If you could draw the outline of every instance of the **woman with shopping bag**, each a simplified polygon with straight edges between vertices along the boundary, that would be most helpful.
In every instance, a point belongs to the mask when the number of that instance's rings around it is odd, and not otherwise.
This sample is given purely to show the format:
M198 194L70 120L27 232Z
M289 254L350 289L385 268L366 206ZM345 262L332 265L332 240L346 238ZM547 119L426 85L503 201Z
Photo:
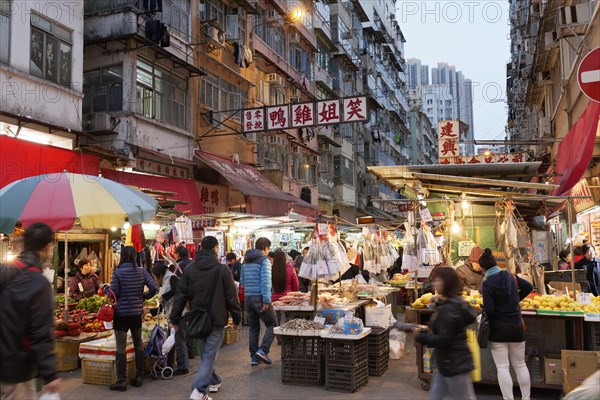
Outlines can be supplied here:
M474 369L473 357L467 341L467 328L475 322L475 312L464 300L461 295L462 285L456 271L449 267L441 267L434 270L431 277L433 286L437 294L433 299L435 303L435 311L430 320L428 330L419 329L415 340L426 346L436 349L432 358L435 370L429 394L429 398L433 400L442 399L448 396L454 399L475 400L472 373Z

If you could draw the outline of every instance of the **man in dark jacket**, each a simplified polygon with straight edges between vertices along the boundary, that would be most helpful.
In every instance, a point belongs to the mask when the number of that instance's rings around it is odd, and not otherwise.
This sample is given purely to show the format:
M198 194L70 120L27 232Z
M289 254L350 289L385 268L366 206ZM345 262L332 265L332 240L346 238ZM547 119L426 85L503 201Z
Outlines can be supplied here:
M226 257L226 262L232 273L234 280L234 281L239 282L240 280L241 269L242 265L241 264L237 259L237 255L234 253L228 253Z
M595 247L591 244L586 244L582 246L583 258L575 264L575 269L584 269L588 272L586 274L589 284L590 288L590 292L595 296L600 296L600 260L596 256L596 252Z
M178 257L176 261L181 271L181 273L177 271L176 272L177 276L181 276L181 274L190 263L192 263L192 260L190 260L189 253L188 249L185 247L180 245L176 249L176 253Z
M456 268L456 272L461 280L464 290L476 290L481 292L483 281L485 274L478 262L479 258L483 253L483 249L478 246L472 249L468 258L464 263Z
M57 393L61 385L57 374L53 332L54 331L52 290L49 281L42 273L43 263L52 258L54 246L54 234L48 225L41 223L33 223L24 233L24 251L13 264L0 266L0 335L0 399L36 399L35 377L41 377L45 384L43 391L50 393Z
M201 310L207 310L212 326L212 331L208 336L199 338L201 351L201 362L198 374L192 386L191 400L210 400L208 392L217 392L221 384L221 379L214 371L214 366L218 352L223 340L224 328L228 324L229 312L235 325L239 325L241 318L241 310L234 281L230 271L226 266L219 263L217 256L218 242L215 237L207 236L202 241L202 250L197 253L195 261L186 268L179 283L178 288L170 318L175 330L189 301L191 312L197 312Z

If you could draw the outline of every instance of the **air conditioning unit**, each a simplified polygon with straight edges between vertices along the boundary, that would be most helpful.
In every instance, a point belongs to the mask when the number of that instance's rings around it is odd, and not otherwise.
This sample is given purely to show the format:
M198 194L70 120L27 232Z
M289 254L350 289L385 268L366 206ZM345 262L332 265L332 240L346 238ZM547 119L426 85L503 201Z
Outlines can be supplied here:
M281 147L285 147L284 138L280 136L275 135L269 137L269 143L274 146Z
M544 37L544 43L546 50L554 48L557 48L559 45L558 40L558 36L556 31L551 31L549 32L545 32Z
M298 33L291 33L289 36L289 42L292 43L299 43L300 41L300 34Z
M350 81L354 80L354 74L351 72L349 72L344 74L344 80L346 81Z
M266 75L266 79L264 80L270 84L276 86L283 87L285 86L285 82L284 78L280 76L276 73L271 73Z
M302 95L302 93L301 89L296 88L292 88L290 91L290 98L296 99L300 99Z
M551 137L552 132L551 125L551 121L549 117L540 117L539 120L538 127L539 137L542 138L547 137Z
M582 3L568 6L559 7L558 12L558 23L560 27L567 26L580 25L584 25L589 23L591 19L591 8L589 2Z
M352 32L348 31L347 31L343 33L342 38L346 40L348 40L352 39Z
M111 132L113 128L110 114L103 112L97 112L83 115L83 130L86 132Z
M212 45L219 47L223 47L225 46L226 34L221 30L217 28L212 26L209 26L205 29L207 29L206 33L209 41L210 41Z

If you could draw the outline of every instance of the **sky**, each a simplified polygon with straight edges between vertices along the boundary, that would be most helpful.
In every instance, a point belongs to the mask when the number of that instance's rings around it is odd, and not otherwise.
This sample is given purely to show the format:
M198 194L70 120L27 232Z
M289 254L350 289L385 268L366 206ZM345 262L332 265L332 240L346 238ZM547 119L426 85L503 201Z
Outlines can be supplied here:
M507 0L475 1L431 0L424 1L400 0L396 2L397 12L397 20L405 36L405 59L418 58L430 68L436 67L438 62L447 62L463 72L465 77L473 81L474 124L475 139L492 139L501 140L505 138L504 128L507 120L506 89L506 64L510 58L509 19L508 13L509 5Z

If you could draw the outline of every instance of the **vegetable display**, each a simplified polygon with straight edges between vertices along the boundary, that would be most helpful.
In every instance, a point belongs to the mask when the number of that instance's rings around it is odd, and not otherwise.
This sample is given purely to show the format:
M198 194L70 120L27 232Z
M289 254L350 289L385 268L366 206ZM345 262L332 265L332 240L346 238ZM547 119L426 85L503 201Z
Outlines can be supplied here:
M90 296L92 297L81 299L77 304L77 309L81 310L85 310L90 313L94 314L97 313L100 308L106 301L106 297L101 296L97 295Z

